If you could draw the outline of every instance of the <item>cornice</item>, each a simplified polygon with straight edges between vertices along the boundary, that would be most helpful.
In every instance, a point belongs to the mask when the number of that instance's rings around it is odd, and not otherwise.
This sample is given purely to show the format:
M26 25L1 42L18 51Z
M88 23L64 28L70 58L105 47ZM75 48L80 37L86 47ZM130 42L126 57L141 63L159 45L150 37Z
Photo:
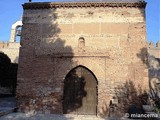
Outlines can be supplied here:
M145 8L146 4L146 2L35 2L31 3L27 3L23 4L23 9L49 9L64 8L80 8L78 7L82 8L95 7L95 8L98 7L132 7Z

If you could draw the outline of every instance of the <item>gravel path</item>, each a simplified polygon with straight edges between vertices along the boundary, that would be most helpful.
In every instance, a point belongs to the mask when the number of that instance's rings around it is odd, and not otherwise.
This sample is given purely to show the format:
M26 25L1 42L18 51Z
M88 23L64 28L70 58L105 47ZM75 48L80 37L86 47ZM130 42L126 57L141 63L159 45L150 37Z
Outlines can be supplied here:
M70 115L72 114L63 115L47 114L36 114L32 112L25 113L21 113L19 112L15 113L9 112L11 114L4 115L0 117L0 120L129 120L125 118L116 118L110 119L106 118L106 119L98 117L91 115ZM8 97L10 98L0 98L0 113L2 113L2 111L7 110L8 110L12 109L16 107L16 99L12 97Z
M35 115L31 113L25 113L27 114L21 113L14 113L10 114L0 117L0 120L110 120L108 119L103 119L95 116L91 116L75 115L62 115L46 114L39 114Z

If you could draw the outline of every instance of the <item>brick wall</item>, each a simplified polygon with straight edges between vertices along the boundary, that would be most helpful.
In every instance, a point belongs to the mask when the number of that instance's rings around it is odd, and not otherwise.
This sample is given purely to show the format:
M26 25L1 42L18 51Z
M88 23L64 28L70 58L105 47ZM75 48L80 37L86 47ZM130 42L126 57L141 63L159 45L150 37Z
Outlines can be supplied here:
M0 42L0 51L3 52L8 55L8 56L11 60L12 63L18 63L19 55L19 53L20 43L16 42L10 43L12 42Z
M23 24L20 54L18 73L18 81L17 92L18 106L20 110L25 112L33 110L43 113L63 113L62 103L64 80L68 72L77 66L81 65L86 67L94 73L98 81L98 112L99 115L104 115L108 110L110 101L114 96L118 97L117 94L121 94L125 87L127 81L131 81L135 91L131 95L136 93L137 100L141 92L138 88L144 90L148 90L148 69L146 64L147 52L146 29L144 14L144 8L126 7L89 7L85 8L75 7L77 8L37 9L25 9L23 16ZM82 36L84 39L83 47L79 47L80 41L79 41ZM130 98L126 98L127 101ZM122 102L118 104L123 104Z

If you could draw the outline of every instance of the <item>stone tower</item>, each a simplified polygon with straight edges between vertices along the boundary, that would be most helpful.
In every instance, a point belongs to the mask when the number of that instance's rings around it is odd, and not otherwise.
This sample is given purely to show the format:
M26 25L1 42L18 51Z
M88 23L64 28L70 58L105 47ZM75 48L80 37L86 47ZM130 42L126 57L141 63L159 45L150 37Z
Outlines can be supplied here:
M146 58L147 52L146 29L146 25L144 16L146 3L144 2L107 2L97 2L60 2L56 3L52 2L36 3L25 3L23 6L24 10L23 19L23 24L18 73L17 97L19 109L24 112L34 110L38 112L60 114L93 114L104 115L108 110L111 103L122 104L121 98L129 100L134 96L134 101L138 100L139 90L143 91L148 89L148 72ZM132 92L130 96L127 96L130 89L134 88L134 92ZM133 84L127 88L128 83Z

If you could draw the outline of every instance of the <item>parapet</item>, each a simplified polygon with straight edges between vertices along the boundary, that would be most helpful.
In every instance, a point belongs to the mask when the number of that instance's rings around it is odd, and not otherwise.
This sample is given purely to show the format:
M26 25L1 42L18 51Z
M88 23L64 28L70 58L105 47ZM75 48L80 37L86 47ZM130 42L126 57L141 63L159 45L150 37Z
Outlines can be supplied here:
M9 42L0 42L0 49L4 48L8 48L9 46Z
M154 56L156 58L160 58L160 42L159 40L156 44L156 46L153 41L151 41L148 46L148 52L150 56Z
M148 45L148 48L160 48L160 42L159 40L156 44L156 46L152 40Z
M20 43L18 42L0 42L0 49L19 49L20 45Z

